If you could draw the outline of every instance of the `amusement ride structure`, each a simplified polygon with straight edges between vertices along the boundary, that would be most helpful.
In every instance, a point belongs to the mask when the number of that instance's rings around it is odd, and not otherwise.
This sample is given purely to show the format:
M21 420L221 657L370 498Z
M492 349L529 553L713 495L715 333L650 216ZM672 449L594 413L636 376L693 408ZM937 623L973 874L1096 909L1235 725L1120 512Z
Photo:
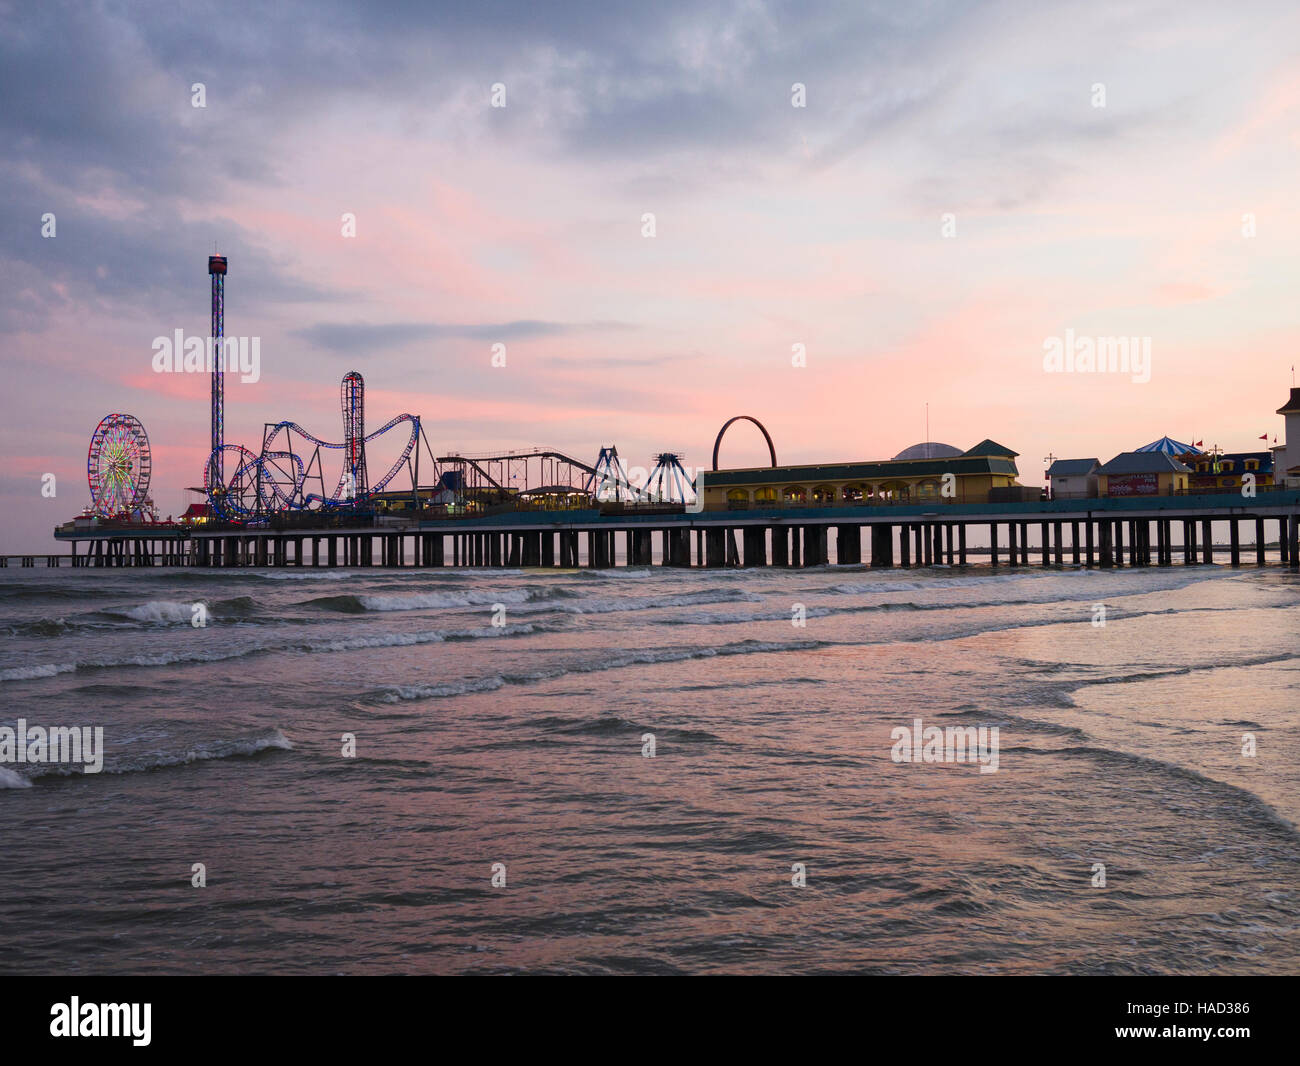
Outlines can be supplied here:
M140 517L152 510L148 495L152 469L152 458L147 434L142 423L133 415L114 413L103 417L92 435L87 456L87 475L91 498L89 513L102 518L125 518Z
M406 497L417 511L432 503L456 513L503 507L551 510L598 507L682 506L695 496L695 485L675 452L657 453L648 480L634 485L613 444L601 448L594 466L546 448L469 455L454 453L435 458L416 415L401 413L371 433L366 433L364 379L355 369L344 376L340 388L342 442L325 441L291 420L265 424L258 451L225 440L224 381L226 355L224 283L229 269L226 255L208 256L211 291L211 336L210 444L201 486L210 518L240 525L294 512L371 513ZM149 521L154 512L148 493L152 467L148 438L140 421L131 415L111 414L102 420L92 436L87 465L91 499L88 514L103 518ZM370 480L367 447L394 430L401 445L396 458L379 479ZM419 453L422 442L433 469L433 483L420 486ZM324 459L338 453L339 477L326 474Z
M419 480L419 444L424 437L418 415L400 414L372 433L365 433L364 380L356 370L344 375L339 393L344 435L341 444L322 440L291 421L265 424L260 452L224 442L223 359L212 360L212 451L205 471L204 490L214 516L237 522L288 511L364 509L389 489L397 475L406 468L413 505L420 508L422 491L430 496L482 506L524 504L534 507L559 508L606 503L647 504L684 504L695 490L676 453L661 453L646 485L633 485L614 446L603 447L594 466L548 449L468 456L457 453L435 458L425 442L438 482L421 491ZM409 434L395 462L374 482L369 481L366 446L403 423ZM225 256L210 256L212 345L218 354L224 341L224 281L228 268ZM341 473L332 490L327 493L321 451L341 452ZM232 470L226 477L227 457Z
M418 444L422 436L419 417L404 412L367 436L364 431L364 380L358 371L350 371L342 380L340 398L344 427L342 444L321 440L291 420L265 424L260 452L256 454L241 445L224 443L223 349L224 335L224 280L228 268L226 256L210 256L212 345L211 451L204 475L204 490L214 516L239 521L280 512L291 511L364 508L374 496L385 491L404 466L408 470L413 498L418 484ZM410 433L396 461L376 483L368 482L366 446L404 422ZM321 450L342 452L342 469L334 489L327 494ZM228 478L225 473L227 455L233 468Z

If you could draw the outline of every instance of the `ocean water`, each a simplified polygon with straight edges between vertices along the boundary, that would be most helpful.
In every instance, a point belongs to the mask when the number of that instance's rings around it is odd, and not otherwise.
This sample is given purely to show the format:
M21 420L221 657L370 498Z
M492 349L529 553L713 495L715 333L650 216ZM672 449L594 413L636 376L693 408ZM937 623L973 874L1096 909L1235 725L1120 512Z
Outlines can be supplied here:
M1296 973L1300 963L1300 578L1282 569L878 571L837 567L805 570L417 571L0 571L0 725L103 727L104 772L28 764L0 766L0 973ZM999 767L893 761L893 729L923 724L998 727Z

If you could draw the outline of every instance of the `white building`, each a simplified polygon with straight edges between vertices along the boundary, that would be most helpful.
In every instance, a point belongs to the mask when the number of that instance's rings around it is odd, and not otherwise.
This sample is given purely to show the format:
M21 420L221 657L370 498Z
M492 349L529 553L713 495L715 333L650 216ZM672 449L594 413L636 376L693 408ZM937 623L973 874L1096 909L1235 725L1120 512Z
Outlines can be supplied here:
M1292 387L1287 403L1276 412L1285 418L1283 443L1272 447L1274 458L1274 483L1291 488L1300 488L1300 388Z

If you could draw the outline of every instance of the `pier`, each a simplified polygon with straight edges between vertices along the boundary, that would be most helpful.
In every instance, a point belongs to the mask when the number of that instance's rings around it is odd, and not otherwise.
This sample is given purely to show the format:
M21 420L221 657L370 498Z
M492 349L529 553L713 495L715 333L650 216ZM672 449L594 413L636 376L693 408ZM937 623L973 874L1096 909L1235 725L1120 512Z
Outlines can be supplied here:
M1003 504L857 506L701 511L623 508L609 514L598 510L551 511L523 510L492 515L374 520L376 524L345 528L216 526L191 529L121 528L57 532L71 546L68 555L0 556L0 566L171 567L606 568L621 565L680 567L807 567L827 565L867 565L880 568L965 567L978 561L994 568L1018 566L1109 568L1209 564L1266 565L1266 549L1294 570L1300 562L1300 491L1272 491L1250 500L1233 495L1064 500ZM1215 528L1227 531L1227 543L1214 543Z

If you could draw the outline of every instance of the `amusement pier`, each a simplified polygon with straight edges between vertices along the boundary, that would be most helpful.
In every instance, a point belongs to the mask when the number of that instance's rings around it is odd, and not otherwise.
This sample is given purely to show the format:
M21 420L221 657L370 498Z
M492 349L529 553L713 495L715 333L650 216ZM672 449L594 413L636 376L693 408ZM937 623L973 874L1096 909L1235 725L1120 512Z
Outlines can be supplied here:
M769 431L748 414L727 420L714 440L711 469L690 475L675 452L655 455L647 478L628 474L615 446L603 446L591 464L551 449L436 455L417 415L399 414L367 434L364 380L353 370L340 383L341 442L317 437L295 422L266 423L257 449L225 440L224 374L246 355L246 340L225 337L225 256L210 256L211 333L197 355L211 374L211 447L195 502L177 519L159 520L148 493L153 464L144 425L130 414L108 414L93 433L86 462L91 503L84 513L53 531L67 553L0 557L0 566L373 567L802 567L851 564L876 567L1053 566L1114 567L1212 564L1300 566L1300 388L1276 412L1285 419L1283 443L1239 454L1163 438L1111 458L1048 459L1049 491L1019 484L1016 452L988 438L967 449L927 440L883 461L780 465ZM726 432L737 422L751 422L766 442L769 466L720 469L719 452Z

